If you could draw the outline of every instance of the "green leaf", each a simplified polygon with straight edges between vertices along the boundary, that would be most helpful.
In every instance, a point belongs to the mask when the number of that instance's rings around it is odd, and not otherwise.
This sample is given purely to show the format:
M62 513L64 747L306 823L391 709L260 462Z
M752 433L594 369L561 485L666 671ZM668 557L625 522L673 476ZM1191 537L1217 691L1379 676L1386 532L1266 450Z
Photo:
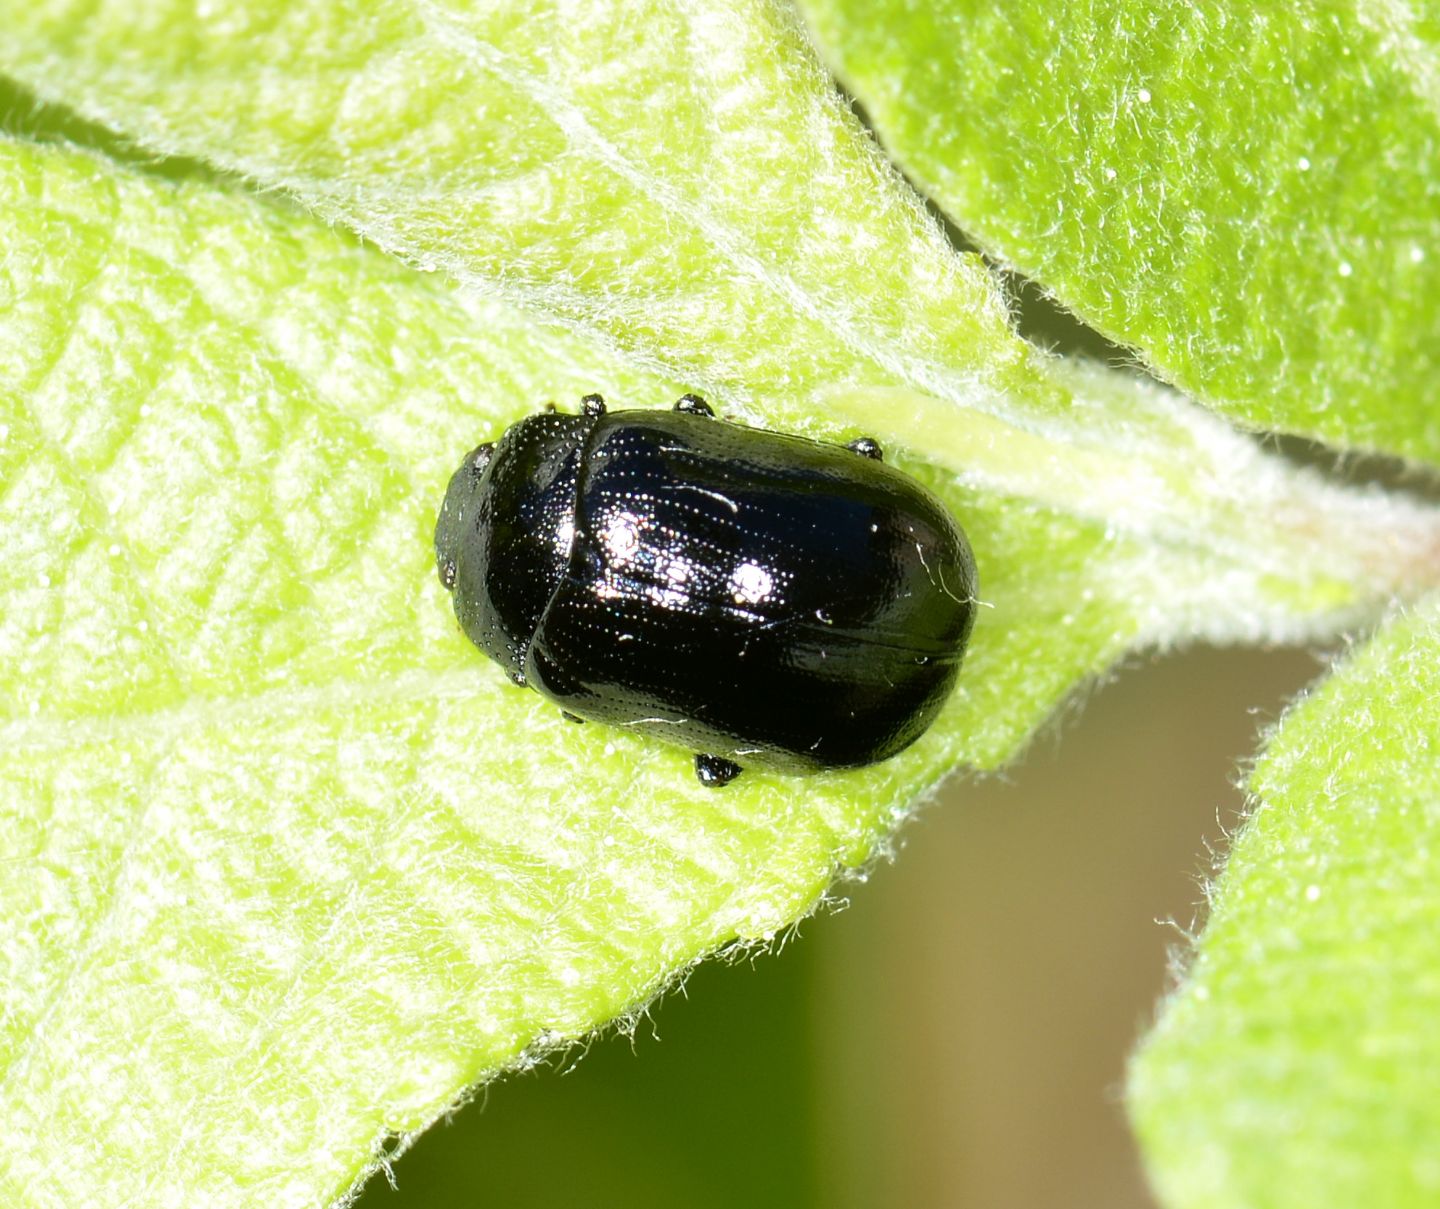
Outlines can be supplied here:
M817 432L817 410L919 451L979 489L1052 505L1118 536L1134 536L1126 580L1149 577L1156 546L1176 556L1152 582L1144 639L1297 637L1355 618L1355 606L1432 580L1433 521L1404 508L1346 498L1335 516L1320 484L1287 473L1182 400L1123 376L1056 361L1012 331L1003 297L978 256L958 255L836 97L789 9L766 0L639 7L627 0L571 8L399 0L343 16L328 1L146 5L55 0L15 7L0 62L45 97L62 101L159 153L187 155L289 193L419 267L501 294L581 329L760 421ZM1006 758L1006 739L983 762Z
M622 0L574 6L396 2L343 9L327 0L132 4L0 3L7 34L0 46L0 71L157 151L193 157L286 192L425 270L442 270L466 285L499 286L511 299L589 328L728 402L780 406L835 382L904 386L986 399L990 408L1065 407L1063 391L1037 389L1031 350L1010 331L1005 307L978 257L959 257L843 108L788 10L757 0L732 6L636 4Z
M1042 355L1017 338L984 266L956 255L841 107L785 12L768 7L585 7L578 21L543 11L119 4L10 6L0 59L44 95L64 98L146 148L240 171L367 235L363 244L277 200L248 197L198 172L172 180L69 150L0 142L0 881L0 1191L16 1205L155 1203L314 1205L336 1197L485 1076L634 1009L692 961L734 941L762 943L816 904L835 873L870 859L897 820L956 762L991 768L1010 757L1068 689L1138 644L1325 634L1435 580L1436 511L1333 487L1272 457L1164 389ZM960 689L933 730L904 756L871 769L799 780L751 772L720 795L696 786L685 754L594 727L570 728L534 696L517 693L459 637L431 565L429 530L448 474L464 449L529 411L598 388L621 405L663 405L683 389L702 389L736 417L834 438L870 428L961 517L975 544L985 603Z
M1129 1104L1164 1204L1176 1207L1430 1206L1440 1197L1440 1169L1432 1143L1439 1133L1440 985L1434 960L1440 905L1433 855L1440 840L1440 598L1395 619L1282 720L1249 784L1256 804L1211 895L1211 916L1188 973L1130 1070Z
M797 781L752 772L721 795L696 786L684 755L598 727L576 728L506 683L459 636L433 571L428 530L456 454L545 398L571 399L598 386L616 398L650 401L679 391L502 306L454 294L295 212L196 183L160 184L72 151L0 142L0 485L0 916L7 926L0 954L0 1186L7 1204L325 1203L376 1163L384 1137L420 1129L484 1075L635 1008L679 969L731 939L765 939L809 909L837 869L865 861L898 815L957 758L992 763L1009 752L1075 678L1104 665L1139 629L1137 618L1089 581L1099 566L1126 567L1134 544L1053 512L1016 506L929 476L973 527L992 605L978 631L966 685L939 726L902 758L863 772Z
M1101 332L1137 349L1154 371L1244 424L1440 461L1440 18L1423 2L1156 5L1117 0L1067 6L1032 0L801 0L826 55L861 102L896 161L986 251L1031 277Z

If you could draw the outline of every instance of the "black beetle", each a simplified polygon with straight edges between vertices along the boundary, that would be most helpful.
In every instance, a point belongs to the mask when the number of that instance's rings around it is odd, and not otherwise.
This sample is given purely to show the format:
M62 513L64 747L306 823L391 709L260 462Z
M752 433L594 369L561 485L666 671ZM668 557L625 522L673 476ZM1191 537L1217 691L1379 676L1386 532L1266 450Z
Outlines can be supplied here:
M704 400L688 394L671 411L631 410L608 414L601 396L589 395L579 415L537 413L469 453L451 479L435 528L436 562L464 633L520 685L534 687L576 721L590 719L640 730L696 750L696 772L705 784L724 784L740 771L738 761L793 771L858 766L889 758L927 729L955 683L975 612L976 569L968 541L941 504L917 482L882 462L879 446L866 437L845 448L717 420Z

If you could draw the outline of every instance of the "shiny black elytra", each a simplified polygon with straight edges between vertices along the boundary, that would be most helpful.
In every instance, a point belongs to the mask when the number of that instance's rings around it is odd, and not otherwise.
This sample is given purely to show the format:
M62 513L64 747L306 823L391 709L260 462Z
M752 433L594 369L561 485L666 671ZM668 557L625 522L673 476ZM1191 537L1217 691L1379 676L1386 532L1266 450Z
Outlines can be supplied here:
M976 572L967 539L939 502L916 481L883 463L879 445L865 437L844 448L720 421L698 396L685 395L671 411L631 410L608 414L599 395L589 395L578 416L549 412L526 418L469 454L451 479L435 530L436 563L464 633L520 685L538 689L574 721L595 720L642 731L696 751L696 773L706 785L723 785L740 772L741 762L798 772L863 765L893 756L925 732L953 687L975 615Z

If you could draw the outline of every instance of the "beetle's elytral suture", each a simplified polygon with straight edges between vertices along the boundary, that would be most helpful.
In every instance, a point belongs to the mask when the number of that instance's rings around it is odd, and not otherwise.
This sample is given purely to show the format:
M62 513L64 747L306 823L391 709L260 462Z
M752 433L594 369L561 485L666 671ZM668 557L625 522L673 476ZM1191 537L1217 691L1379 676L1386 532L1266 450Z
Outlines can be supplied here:
M879 443L863 436L842 447L720 420L701 397L687 393L668 410L608 411L601 395L590 394L575 415L548 410L514 423L498 440L473 449L452 477L435 528L436 567L464 632L520 686L532 688L558 705L567 719L615 724L691 749L700 783L720 787L750 764L792 773L854 767L885 759L911 744L930 725L954 686L975 615L977 580L969 543L942 505L916 481L884 463Z

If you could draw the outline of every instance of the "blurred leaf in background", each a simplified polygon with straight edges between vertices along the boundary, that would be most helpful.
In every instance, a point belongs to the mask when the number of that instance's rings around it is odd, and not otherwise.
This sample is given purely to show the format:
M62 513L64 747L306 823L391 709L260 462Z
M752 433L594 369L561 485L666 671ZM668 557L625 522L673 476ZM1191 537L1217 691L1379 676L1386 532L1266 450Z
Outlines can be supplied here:
M1166 1205L1425 1205L1440 1199L1440 1168L1430 1144L1440 1133L1435 1077L1440 1070L1440 1037L1434 1026L1440 995L1434 940L1440 921L1434 853L1440 849L1440 598L1396 617L1339 665L1332 676L1290 710L1271 736L1248 785L1256 800L1249 826L1237 837L1188 975L1137 1058L1129 1081L1132 1109Z

